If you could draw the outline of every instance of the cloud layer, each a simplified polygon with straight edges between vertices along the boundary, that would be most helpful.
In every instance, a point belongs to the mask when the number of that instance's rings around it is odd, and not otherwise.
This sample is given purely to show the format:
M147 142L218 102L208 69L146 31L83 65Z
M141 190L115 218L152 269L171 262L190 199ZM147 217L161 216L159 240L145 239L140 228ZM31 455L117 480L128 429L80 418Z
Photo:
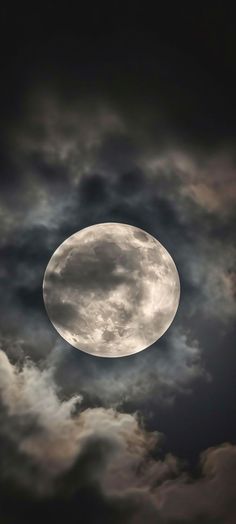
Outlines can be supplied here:
M33 359L47 358L55 345L56 337L45 314L42 296L42 280L47 263L55 248L71 234L86 226L97 222L112 221L131 223L147 230L165 245L176 262L181 281L181 301L178 314L167 338L143 357L125 365L117 364L118 370L103 368L103 364L89 364L81 357L78 372L93 384L90 371L97 367L104 380L102 386L98 385L98 397L117 396L109 389L104 393L105 384L114 384L114 389L121 389L125 398L140 380L144 383L169 383L171 396L176 383L182 390L184 384L189 385L191 379L201 375L204 364L200 362L201 353L207 354L211 341L205 322L217 329L220 339L232 324L235 314L235 275L232 263L234 252L232 221L234 210L232 206L233 184L235 168L231 150L222 147L222 153L182 150L175 144L159 148L157 137L151 135L149 127L137 129L134 116L124 114L98 98L89 108L89 101L72 106L53 94L48 95L32 97L28 112L17 128L10 131L6 164L10 177L6 179L2 201L1 242L0 251L2 263L1 282L4 307L1 322L2 336L11 353L16 345ZM72 357L67 351L62 357L63 365L69 368ZM232 190L226 192L220 173L226 177ZM16 185L13 191L11 177L15 177ZM63 380L73 383L73 375L68 381L66 375ZM150 369L156 370L150 381Z
M201 456L197 475L192 477L184 465L171 454L160 456L162 436L156 432L147 431L138 415L119 412L110 408L93 408L81 409L81 397L72 397L67 400L60 400L54 380L52 369L41 371L30 361L20 368L11 364L2 350L0 356L1 398L1 439L2 443L1 470L1 479L9 479L26 492L30 492L36 508L39 500L48 500L56 516L58 510L56 498L60 497L64 506L74 505L74 496L87 486L91 488L91 498L96 491L106 515L113 508L114 514L110 522L116 522L121 517L123 522L142 523L144 518L151 522L171 523L182 522L217 522L221 520L226 524L233 524L236 515L234 478L236 471L236 447L228 443L206 450Z
M230 148L215 152L181 148L175 144L160 147L158 139L147 127L137 127L134 116L127 118L114 108L97 100L91 109L86 104L70 107L58 98L49 96L32 100L29 114L9 135L6 165L8 174L1 197L0 277L3 308L0 320L2 348L12 364L1 354L1 392L2 476L3 496L7 500L13 488L27 493L26 498L40 496L52 509L39 505L36 512L56 512L60 499L66 512L70 503L74 513L88 510L87 496L92 498L94 506L107 522L153 522L191 522L233 519L234 508L226 513L231 504L223 485L226 481L224 465L230 455L233 464L234 448L229 443L222 448L219 443L229 438L227 411L223 407L232 397L228 376L234 366L235 356L226 337L233 328L235 312L234 234L232 224L234 213L232 202L235 165ZM67 237L84 227L106 221L130 223L151 233L168 249L178 268L181 284L181 302L173 324L163 338L144 352L115 362L93 358L69 347L57 334L51 325L44 309L42 290L44 271L53 252ZM206 451L194 477L173 454L163 456L161 435L155 433L156 428L166 433L176 454L189 457L212 443L219 447ZM231 190L227 192L220 175L224 173ZM208 472L208 457L215 465L214 473ZM215 495L214 485L222 494L222 505ZM78 489L82 494L77 508ZM31 518L27 501L27 520ZM203 437L197 434L204 425ZM196 504L188 503L193 496ZM207 504L204 493L209 493Z

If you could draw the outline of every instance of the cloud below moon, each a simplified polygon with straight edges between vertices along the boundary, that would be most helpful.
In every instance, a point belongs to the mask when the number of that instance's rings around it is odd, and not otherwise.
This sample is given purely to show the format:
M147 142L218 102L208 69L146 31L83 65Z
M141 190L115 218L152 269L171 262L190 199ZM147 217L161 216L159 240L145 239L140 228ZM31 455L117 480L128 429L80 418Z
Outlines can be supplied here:
M152 524L158 522L167 524L179 521L183 522L212 522L220 520L226 524L234 524L236 513L234 480L236 468L236 447L228 443L207 449L202 453L199 463L199 474L195 479L177 457L170 453L163 456L161 452L162 435L155 431L147 431L138 414L121 412L111 408L82 408L80 395L66 400L60 400L59 393L53 378L53 368L42 370L29 361L20 368L11 364L6 355L0 350L0 388L1 422L0 431L2 460L1 477L12 481L26 493L31 494L31 503L36 505L44 497L56 508L60 499L60 508L72 504L83 487L90 487L91 501L95 492L103 508L111 508L118 519L122 517L122 522L129 523L131 514L134 523L140 524L146 519Z

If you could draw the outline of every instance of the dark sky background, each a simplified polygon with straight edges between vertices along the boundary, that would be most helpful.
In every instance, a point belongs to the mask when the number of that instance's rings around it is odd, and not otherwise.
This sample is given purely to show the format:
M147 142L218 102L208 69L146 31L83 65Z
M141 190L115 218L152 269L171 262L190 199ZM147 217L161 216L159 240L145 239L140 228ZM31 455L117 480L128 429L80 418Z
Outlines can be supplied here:
M30 6L8 2L1 6L1 78L0 91L2 142L0 153L0 274L1 296L0 340L0 519L3 524L37 522L116 524L236 524L236 436L235 413L236 382L235 329L235 254L234 229L236 186L235 181L236 103L236 40L234 11L227 2L201 3L167 3L154 12L145 5L90 5L85 9L51 3ZM42 299L42 280L47 263L58 245L78 230L95 223L112 221L128 223L142 228L156 237L169 251L178 267L181 283L181 302L175 319L168 332L155 344L137 355L116 359L95 358L73 348L57 334L47 317Z

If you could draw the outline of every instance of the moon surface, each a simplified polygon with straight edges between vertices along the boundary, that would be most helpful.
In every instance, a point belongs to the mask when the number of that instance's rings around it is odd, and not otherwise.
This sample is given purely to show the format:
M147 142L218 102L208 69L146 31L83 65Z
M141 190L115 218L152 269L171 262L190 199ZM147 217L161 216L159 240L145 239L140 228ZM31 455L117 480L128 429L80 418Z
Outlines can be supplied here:
M180 295L180 283L178 273L173 260L167 250L152 236L140 228L120 223L103 223L93 225L77 232L64 241L52 255L45 272L43 284L43 293L46 310L53 325L60 335L73 346L92 355L104 357L116 357L127 356L141 351L159 339L172 323L178 307Z

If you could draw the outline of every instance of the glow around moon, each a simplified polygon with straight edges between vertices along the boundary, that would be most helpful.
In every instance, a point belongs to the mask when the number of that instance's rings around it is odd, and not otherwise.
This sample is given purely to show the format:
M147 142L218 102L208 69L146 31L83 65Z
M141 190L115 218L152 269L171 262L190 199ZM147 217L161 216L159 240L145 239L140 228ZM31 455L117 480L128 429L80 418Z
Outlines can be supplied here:
M172 322L177 310L180 296L180 285L178 273L172 258L165 248L152 236L139 228L130 225L118 223L103 223L88 227L72 235L60 245L51 258L45 272L43 287L44 302L50 320L60 335L73 346L92 355L107 357L118 357L131 355L148 347L163 335Z

